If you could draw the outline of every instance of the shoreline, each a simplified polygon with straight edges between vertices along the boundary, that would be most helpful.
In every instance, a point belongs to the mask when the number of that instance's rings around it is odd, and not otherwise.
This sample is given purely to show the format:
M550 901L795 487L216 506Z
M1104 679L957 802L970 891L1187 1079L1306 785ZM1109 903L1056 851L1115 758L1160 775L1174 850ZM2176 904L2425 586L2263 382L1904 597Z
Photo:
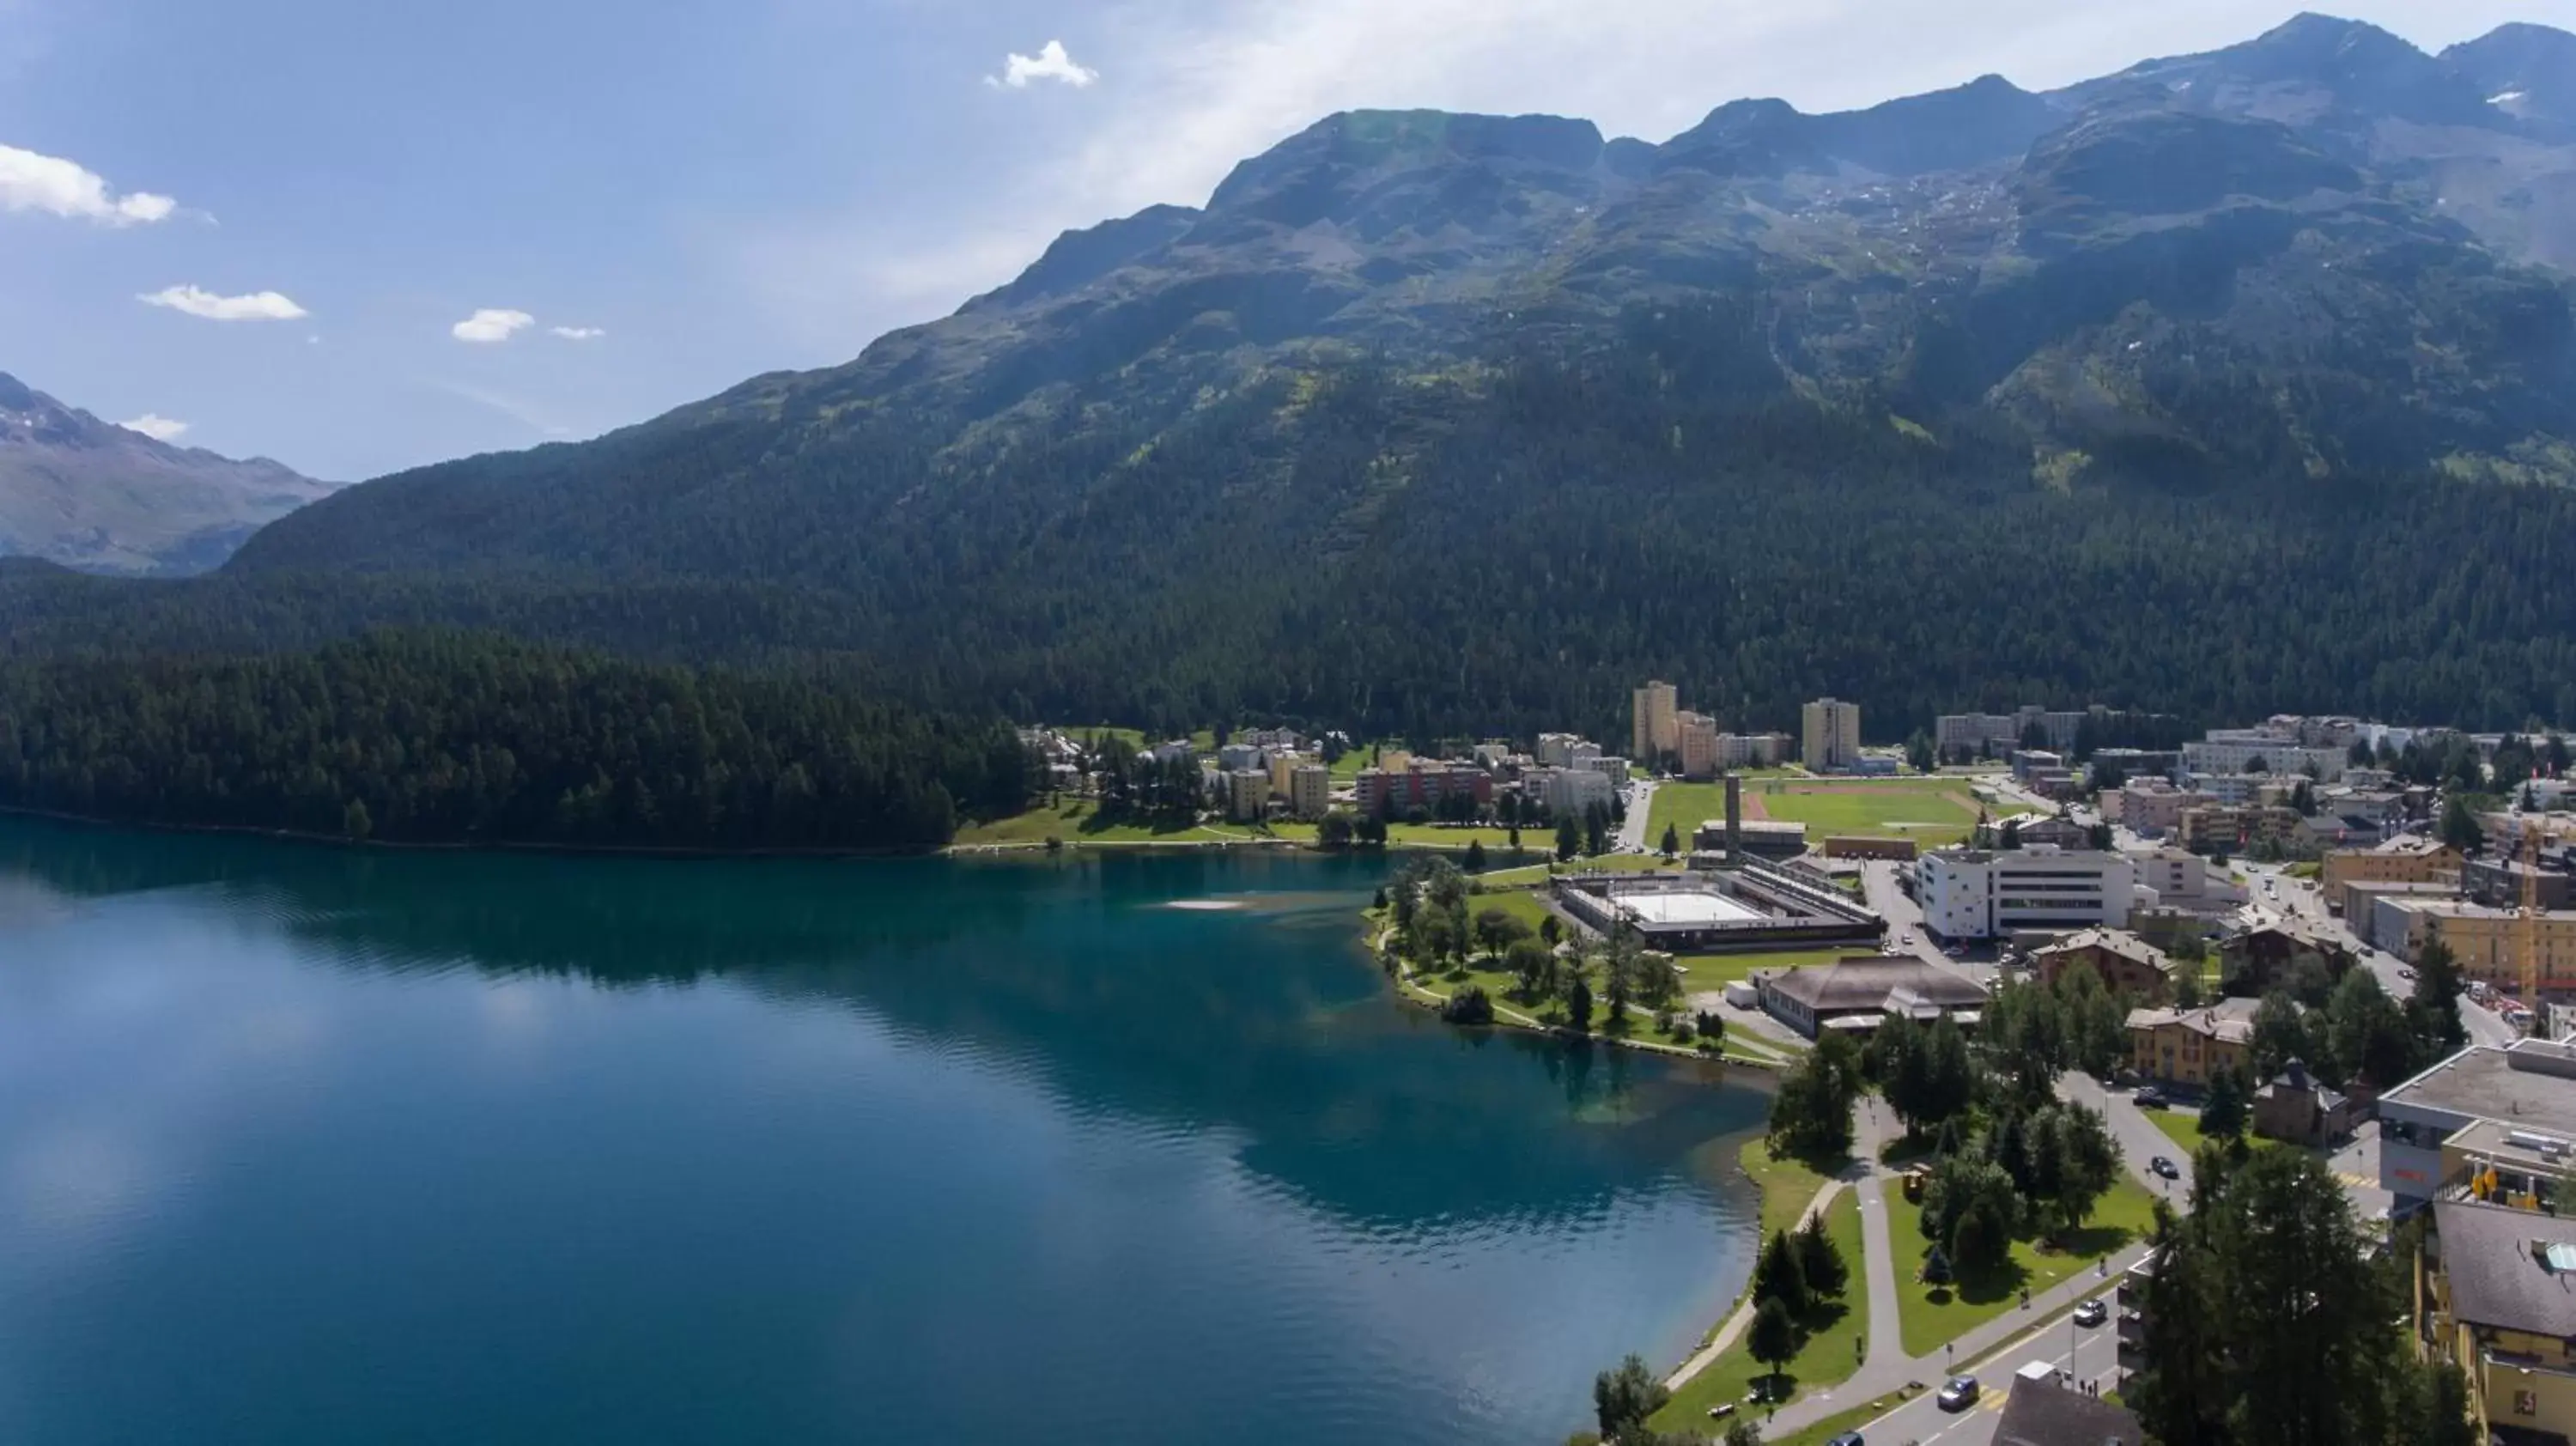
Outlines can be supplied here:
M943 848L864 848L853 846L814 848L712 848L681 846L589 844L502 840L421 841L367 839L284 828L121 819L0 803L0 817L22 817L87 828L118 829L156 833L249 838L304 845L394 853L506 853L576 857L620 857L686 860L764 859L797 860L926 858L942 855Z

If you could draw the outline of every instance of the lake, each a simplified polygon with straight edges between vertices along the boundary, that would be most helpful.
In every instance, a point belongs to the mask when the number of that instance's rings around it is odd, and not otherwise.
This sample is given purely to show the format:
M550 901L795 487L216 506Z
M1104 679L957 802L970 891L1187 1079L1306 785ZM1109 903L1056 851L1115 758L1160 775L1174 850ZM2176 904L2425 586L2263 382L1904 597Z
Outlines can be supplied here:
M1453 1029L1392 1002L1356 938L1378 861L1209 854L1018 862L657 861L372 852L0 820L0 1442L561 1445L565 1443L1337 1443L1548 1446L1589 1423L1591 1374L1631 1350L1677 1360L1744 1282L1754 1205L1731 1160L1768 1105L1759 1082L1709 1083L1716 1067Z

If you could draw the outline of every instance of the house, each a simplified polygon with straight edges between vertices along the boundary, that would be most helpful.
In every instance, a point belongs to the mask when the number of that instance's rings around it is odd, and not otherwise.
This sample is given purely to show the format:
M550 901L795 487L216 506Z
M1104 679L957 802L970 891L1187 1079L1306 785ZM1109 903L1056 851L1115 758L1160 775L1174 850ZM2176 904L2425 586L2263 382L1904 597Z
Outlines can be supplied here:
M1995 1446L2141 1446L2145 1438L2138 1419L2127 1409L2045 1378L2022 1377L2013 1381L1991 1440Z
M2092 840L2090 830L2065 818L2043 814L2023 813L1993 821L1987 826L1985 843L1989 846L2025 847L2041 846L2080 850L2089 846Z
M2054 944L2032 952L2030 958L2042 981L2053 986L2067 970L2081 963L2090 964L2108 989L2159 1003L2167 998L2171 992L2173 963L2164 952L2127 930L2089 929L2069 935Z
M2137 1076L2154 1082L2203 1089L2214 1075L2224 1069L2247 1070L2250 1058L2256 1000L2226 1000L2217 1005L2185 1010L2169 1008L2133 1008L2126 1022L2131 1045L2130 1070Z
M1851 957L1832 964L1801 967L1756 975L1761 1008L1806 1037L1816 1039L1823 1029L1871 1032L1891 1014L1902 1013L1925 1022L1946 1014L1972 1027L1988 996L1984 989L1965 976L1913 956Z
M2291 918L2242 930L2221 942L2222 986L2227 994L2258 998L2274 989L2287 987L2302 963L2312 959L2322 964L2332 979L2338 982L2357 960L2348 946L2324 936L2304 922Z
M2472 1200L2445 1200L2432 1206L2433 1228L2417 1265L2423 1315L2417 1324L2429 1349L2459 1366L2467 1376L2470 1408L2482 1438L2501 1443L2563 1443L2576 1436L2576 1221Z
M2282 1073L2256 1091L2251 1110L2251 1129L2258 1136L2311 1148L2325 1147L2351 1134L2353 1109L2350 1099L2313 1078L2302 1061L2291 1059Z

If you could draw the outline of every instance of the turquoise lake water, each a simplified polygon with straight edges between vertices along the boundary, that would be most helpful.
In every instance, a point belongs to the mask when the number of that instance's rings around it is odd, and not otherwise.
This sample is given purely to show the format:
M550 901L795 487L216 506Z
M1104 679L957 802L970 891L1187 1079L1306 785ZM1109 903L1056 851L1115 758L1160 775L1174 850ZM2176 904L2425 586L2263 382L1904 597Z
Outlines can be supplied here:
M486 855L399 855L0 821L0 1442L525 1445L573 1443L1333 1443L1550 1446L1589 1422L1591 1374L1629 1350L1676 1360L1743 1283L1753 1203L1728 1167L1768 1096L1683 1062L1456 1031L1394 1004L1358 946L1355 912L1382 874L1373 861L1203 855L1040 862L652 862Z

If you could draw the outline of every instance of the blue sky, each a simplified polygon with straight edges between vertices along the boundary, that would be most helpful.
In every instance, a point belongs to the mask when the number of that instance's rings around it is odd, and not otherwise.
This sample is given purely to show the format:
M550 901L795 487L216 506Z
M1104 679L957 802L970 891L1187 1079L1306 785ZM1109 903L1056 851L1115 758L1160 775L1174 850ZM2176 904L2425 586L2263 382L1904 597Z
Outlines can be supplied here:
M992 0L0 0L0 369L114 421L152 416L187 424L181 440L349 481L440 458L595 434L772 370L845 361L885 329L936 316L1017 272L1059 231L1160 201L1199 203L1231 164L1332 110L1368 104L1587 115L1610 131L1663 139L1730 97L1777 94L1811 110L1857 105L1998 71L2035 88L2247 37L2295 9L2221 0L1359 0L1142 0L1052 5ZM2570 24L2569 0L2350 0L2330 7L2436 48L2514 19ZM199 289L193 310L138 299Z

